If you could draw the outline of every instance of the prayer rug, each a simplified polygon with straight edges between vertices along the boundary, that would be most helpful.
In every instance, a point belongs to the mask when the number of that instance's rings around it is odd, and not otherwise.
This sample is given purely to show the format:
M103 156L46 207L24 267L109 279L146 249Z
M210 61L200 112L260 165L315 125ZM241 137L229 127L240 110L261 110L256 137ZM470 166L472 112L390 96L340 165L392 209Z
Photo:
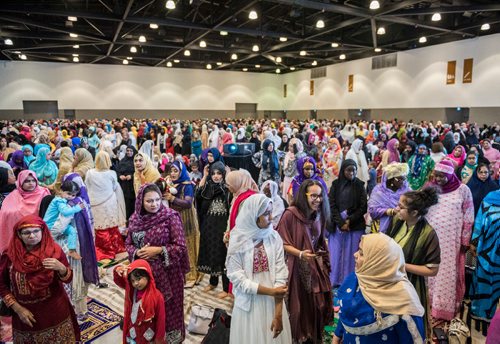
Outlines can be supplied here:
M82 343L89 343L118 326L122 318L119 314L94 299L90 299L87 304L88 308L88 318L82 323L80 323L81 337Z

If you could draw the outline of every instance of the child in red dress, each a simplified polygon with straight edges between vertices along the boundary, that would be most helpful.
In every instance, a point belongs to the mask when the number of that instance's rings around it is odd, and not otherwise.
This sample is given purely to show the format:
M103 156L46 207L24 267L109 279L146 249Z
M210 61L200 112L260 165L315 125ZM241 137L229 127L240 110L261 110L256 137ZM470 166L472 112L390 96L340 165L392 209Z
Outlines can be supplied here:
M125 295L124 321L123 328L123 343L132 344L165 344L165 312L164 299L161 293L156 287L151 268L148 262L142 259L138 259L131 263L128 267L118 266L114 269L114 280L117 285L126 290Z

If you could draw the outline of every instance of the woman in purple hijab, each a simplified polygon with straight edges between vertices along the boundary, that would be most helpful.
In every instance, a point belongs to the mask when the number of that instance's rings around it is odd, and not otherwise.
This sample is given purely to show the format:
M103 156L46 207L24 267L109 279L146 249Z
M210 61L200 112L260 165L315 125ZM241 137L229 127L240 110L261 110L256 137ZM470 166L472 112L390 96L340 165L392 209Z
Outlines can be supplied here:
M20 171L28 169L28 167L25 162L24 159L24 154L22 150L18 150L13 153L12 154L11 158L8 163L12 168L16 178Z
M301 184L308 179L316 180L320 182L327 191L328 189L323 179L319 174L319 171L317 170L316 163L315 159L309 156L305 156L297 161L297 167L298 175L293 178L291 184L290 190L288 192L290 204L292 199L293 200L299 189Z

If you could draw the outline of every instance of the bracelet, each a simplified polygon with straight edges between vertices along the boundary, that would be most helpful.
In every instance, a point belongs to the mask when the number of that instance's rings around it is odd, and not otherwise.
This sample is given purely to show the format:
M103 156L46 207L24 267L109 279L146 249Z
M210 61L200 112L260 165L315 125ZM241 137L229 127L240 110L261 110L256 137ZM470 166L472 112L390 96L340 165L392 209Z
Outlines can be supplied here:
M299 259L302 260L302 258L304 251L300 251L299 255Z

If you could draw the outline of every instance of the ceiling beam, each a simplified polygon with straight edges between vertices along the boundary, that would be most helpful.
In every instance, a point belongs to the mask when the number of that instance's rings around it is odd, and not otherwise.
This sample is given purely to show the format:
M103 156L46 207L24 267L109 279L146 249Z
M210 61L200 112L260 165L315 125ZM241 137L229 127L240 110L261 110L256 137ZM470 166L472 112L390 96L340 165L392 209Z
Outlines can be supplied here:
M319 11L329 12L360 17L365 18L369 18L373 15L369 11L359 8L350 7L348 6L322 2L307 0L263 0L267 2L275 3L292 6L298 6Z
M466 37L474 37L476 35L465 32L458 30L452 29L426 24L421 21L415 19L399 17L390 17L386 16L388 17L379 18L379 20L387 22L396 23L411 26L418 28L418 27L438 31L460 35Z
M420 9L412 9L402 10L388 14L386 15L397 16L403 16L426 15L431 15L437 12L442 14L449 13L479 12L491 12L500 11L500 4L489 4L487 5L480 5L458 6L452 6L432 7Z
M376 48L377 48L377 31L376 22L374 18L372 18L370 19L371 25L372 39L373 43L373 47Z
M116 29L111 43L106 54L106 56L110 56L111 53L113 49L114 45L118 38L121 30L129 14L134 1L135 0L129 0L126 7L121 20L118 25Z

